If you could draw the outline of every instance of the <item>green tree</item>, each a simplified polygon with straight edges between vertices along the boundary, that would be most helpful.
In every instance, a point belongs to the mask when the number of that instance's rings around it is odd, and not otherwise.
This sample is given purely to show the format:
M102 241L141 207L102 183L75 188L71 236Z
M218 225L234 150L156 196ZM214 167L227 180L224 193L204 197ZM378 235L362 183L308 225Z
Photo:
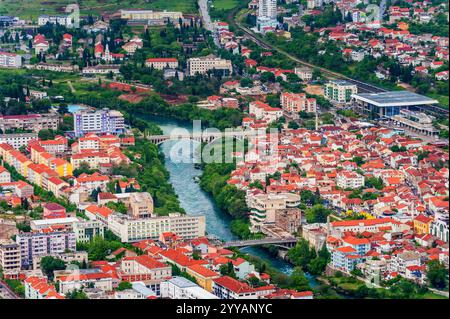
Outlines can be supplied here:
M46 256L42 258L40 263L41 265L42 272L48 277L48 279L52 281L54 277L54 271L57 270L62 270L66 268L66 263L62 260L61 259L50 256Z
M441 262L437 260L433 260L428 263L427 268L427 279L431 287L439 289L443 289L447 287L448 285L448 271L445 266Z
M130 289L132 288L132 284L131 283L126 281L121 281L123 282L120 282L116 290L121 291L125 290Z

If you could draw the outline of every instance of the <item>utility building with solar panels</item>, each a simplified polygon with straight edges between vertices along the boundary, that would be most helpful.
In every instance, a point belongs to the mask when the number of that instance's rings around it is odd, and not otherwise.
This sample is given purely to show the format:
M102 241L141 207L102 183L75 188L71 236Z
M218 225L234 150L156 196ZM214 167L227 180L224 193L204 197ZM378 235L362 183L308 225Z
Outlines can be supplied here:
M388 91L390 92L372 93L366 93L352 94L351 98L352 98L351 102L352 106L357 112L371 116L373 119L380 118L390 118L393 116L400 114L400 110L423 111L429 106L436 106L438 101L422 95L407 91Z

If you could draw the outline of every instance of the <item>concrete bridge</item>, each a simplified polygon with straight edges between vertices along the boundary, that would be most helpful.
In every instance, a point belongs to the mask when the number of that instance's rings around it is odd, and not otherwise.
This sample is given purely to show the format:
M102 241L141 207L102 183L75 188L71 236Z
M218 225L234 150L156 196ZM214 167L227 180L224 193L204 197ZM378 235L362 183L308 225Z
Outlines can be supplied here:
M193 140L199 142L203 142L210 143L218 139L223 138L229 138L244 139L251 136L256 136L257 132L252 131L235 130L237 131L215 132L210 132L206 131L197 133L183 134L176 134L176 133L169 135L151 135L146 137L149 141L153 143L158 145L166 141L171 140Z
M291 238L267 238L252 240L242 240L225 242L223 246L224 247L236 247L236 248L252 246L267 245L272 245L279 246L279 247L287 249L295 245L299 239L294 237L289 237Z

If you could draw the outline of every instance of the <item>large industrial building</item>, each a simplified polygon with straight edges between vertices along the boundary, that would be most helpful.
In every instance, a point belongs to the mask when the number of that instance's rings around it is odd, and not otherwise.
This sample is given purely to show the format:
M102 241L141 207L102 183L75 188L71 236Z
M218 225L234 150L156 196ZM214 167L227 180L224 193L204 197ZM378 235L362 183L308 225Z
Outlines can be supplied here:
M437 105L438 101L425 96L407 91L388 91L390 92L374 93L366 93L352 94L352 106L357 112L371 116L373 118L388 118L400 114L401 109L406 109L414 111L419 110L426 109L427 106Z

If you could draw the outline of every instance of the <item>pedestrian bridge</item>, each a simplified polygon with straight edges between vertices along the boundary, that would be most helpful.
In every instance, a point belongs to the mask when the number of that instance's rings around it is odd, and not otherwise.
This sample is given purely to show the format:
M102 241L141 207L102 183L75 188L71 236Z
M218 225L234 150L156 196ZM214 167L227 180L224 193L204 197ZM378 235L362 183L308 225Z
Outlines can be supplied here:
M252 131L235 130L237 131L213 132L208 132L206 131L197 133L183 134L176 134L176 133L169 135L151 135L146 137L149 141L157 145L169 140L193 140L199 142L203 142L210 143L218 139L225 138L229 138L244 139L251 136L256 136L257 132Z
M234 247L239 248L244 247L264 245L274 245L279 246L283 248L289 248L293 246L297 243L298 239L299 238L291 237L289 238L267 238L252 240L242 240L225 242L223 246L224 247Z

